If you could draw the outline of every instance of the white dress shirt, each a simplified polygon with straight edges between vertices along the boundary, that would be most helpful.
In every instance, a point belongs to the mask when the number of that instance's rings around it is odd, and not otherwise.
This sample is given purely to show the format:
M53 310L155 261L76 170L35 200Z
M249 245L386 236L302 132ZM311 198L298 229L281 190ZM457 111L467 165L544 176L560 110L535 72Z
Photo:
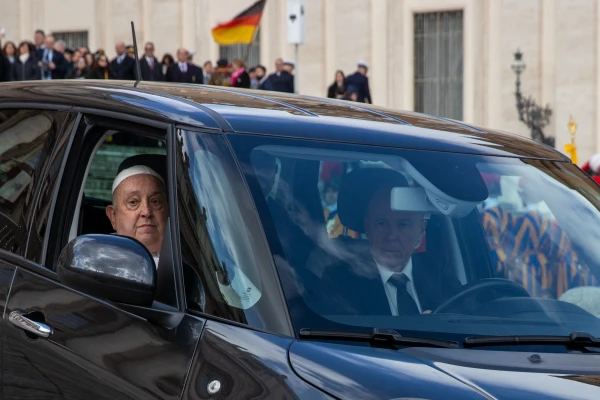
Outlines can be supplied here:
M382 282L384 286L391 312L393 316L398 316L397 293L396 287L389 282L389 278L396 273L382 266L376 262ZM414 285L412 274L412 259L410 259L402 272L401 273L405 274L409 280L407 284L407 290L409 294L415 302L420 313L422 313L422 311Z
M154 62L154 58L146 56L145 57L145 58L149 66L149 67L154 68L155 64Z
M180 63L178 63L179 67L179 68L182 73L186 73L187 71L187 65L188 67L187 63L178 62Z
M128 54L124 53L123 54L117 57L117 63L120 64L121 64L127 55Z

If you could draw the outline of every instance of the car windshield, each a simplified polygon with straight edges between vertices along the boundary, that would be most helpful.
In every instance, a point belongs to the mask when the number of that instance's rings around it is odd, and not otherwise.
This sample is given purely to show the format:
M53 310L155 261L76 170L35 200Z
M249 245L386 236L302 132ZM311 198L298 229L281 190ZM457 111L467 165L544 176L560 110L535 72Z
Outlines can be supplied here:
M317 329L362 330L386 327L405 334L452 335L566 335L577 330L600 337L600 238L599 187L575 166L565 162L399 149L233 135L230 140L249 184L275 261L296 331L304 328Z

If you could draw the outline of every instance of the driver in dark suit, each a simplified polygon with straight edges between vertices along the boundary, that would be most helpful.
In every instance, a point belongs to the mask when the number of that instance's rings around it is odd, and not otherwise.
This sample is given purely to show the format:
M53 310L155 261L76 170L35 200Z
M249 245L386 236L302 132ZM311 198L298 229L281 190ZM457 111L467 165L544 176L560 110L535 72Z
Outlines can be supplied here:
M367 234L369 252L361 253L350 251L350 255L340 262L326 268L323 273L321 291L323 314L384 315L402 316L431 312L446 300L460 291L461 285L452 270L444 266L442 260L432 260L431 254L442 254L441 249L435 249L435 241L427 243L429 252L414 253L420 248L425 236L428 221L425 212L391 210L391 194L393 187L408 187L406 179L396 171L378 168L356 169L345 176L340 189L338 206L342 223L350 229Z

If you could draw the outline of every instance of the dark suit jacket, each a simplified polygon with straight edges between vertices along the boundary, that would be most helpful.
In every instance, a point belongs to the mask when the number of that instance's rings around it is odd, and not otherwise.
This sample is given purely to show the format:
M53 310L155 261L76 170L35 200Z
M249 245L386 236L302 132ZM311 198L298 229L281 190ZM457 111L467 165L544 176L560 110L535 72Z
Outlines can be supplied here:
M56 50L52 50L52 59L47 61L51 61L55 64L56 68L50 72L52 79L64 79L69 67L68 62L64 57L65 56ZM45 49L42 53L42 57L40 60L44 61L44 55ZM43 78L44 74L44 70L42 69L41 73Z
M11 71L13 70L10 62L7 57L0 53L0 82L10 81L14 79L13 78Z
M328 88L328 92L327 97L330 98L339 98L336 96L340 95L339 96L343 97L345 93L345 87L344 85L340 86L337 85L337 82L332 83Z
M35 57L38 61L42 59L44 53L45 47L34 48L34 53Z
M136 71L135 60L128 56L126 56L120 64L116 61L118 57L112 60L110 64L112 72L117 80L136 80Z
M250 78L249 74L245 71L238 76L235 82L231 82L233 87L246 88L250 88L251 81Z
M286 71L281 71L279 74L275 73L271 74L268 78L263 85L264 90L269 90L281 92L294 93L294 78L291 74Z
M368 78L360 73L356 72L347 77L345 80L344 85L347 88L351 86L355 86L358 91L358 102L367 102L372 104L372 100L370 92Z
M87 73L85 77L85 79L115 79L114 73L112 72L111 68L106 68L102 69L98 68L91 68Z
M371 257L363 257L358 257L353 260L328 267L323 273L321 286L319 291L322 297L321 304L324 314L392 315L386 292L375 262ZM422 311L429 310L433 311L446 300L460 291L461 285L457 278L446 269L433 267L427 264L425 254L412 254L412 271L413 283Z
M204 78L202 68L199 67L193 64L187 63L187 70L185 74L180 70L177 62L168 67L165 77L168 82L192 83L203 84Z
M33 80L37 80L41 79L41 75L40 70L37 64L37 60L31 57L24 63L19 60L15 61L14 72L14 80L17 81Z
M141 72L142 80L147 81L164 81L164 76L162 70L162 66L156 58L154 58L154 67L152 70L145 56L140 57L140 68Z

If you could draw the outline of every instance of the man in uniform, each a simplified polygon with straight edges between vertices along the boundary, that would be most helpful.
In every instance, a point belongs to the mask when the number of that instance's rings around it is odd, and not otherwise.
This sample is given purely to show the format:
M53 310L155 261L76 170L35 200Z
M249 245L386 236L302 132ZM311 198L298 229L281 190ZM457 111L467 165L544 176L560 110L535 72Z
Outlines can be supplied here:
M357 90L357 98L355 101L366 103L372 103L372 99L369 87L369 84L367 74L368 68L367 64L363 61L359 61L357 65L357 71L345 78L344 86L348 88L353 85Z

